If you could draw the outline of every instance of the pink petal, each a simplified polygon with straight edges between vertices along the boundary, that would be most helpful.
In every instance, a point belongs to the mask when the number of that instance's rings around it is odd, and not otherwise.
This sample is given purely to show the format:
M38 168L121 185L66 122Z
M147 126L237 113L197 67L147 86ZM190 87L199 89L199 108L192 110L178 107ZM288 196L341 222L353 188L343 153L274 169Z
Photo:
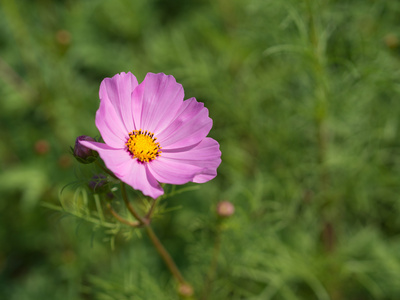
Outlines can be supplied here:
M101 82L100 88L99 95L101 102L109 102L113 106L116 113L119 117L124 125L126 129L126 131L130 132L135 129L134 126L132 108L131 95L134 90L138 85L136 77L130 72L126 73L122 72L123 73L118 74L111 78L106 78Z
M147 168L146 164L140 163L135 159L132 159L128 152L124 149L116 149L102 143L87 141L80 141L81 144L93 150L97 151L108 169L112 171L119 179L136 189L142 191L142 193L155 199L163 194L163 190L154 177Z
M171 161L198 167L202 170L195 174L192 181L198 183L203 183L208 181L214 178L217 174L217 169L221 162L221 153L218 142L211 138L208 137L203 140L197 145L191 148L186 148L171 150L166 150L162 152L161 157L157 158L158 159L162 157Z
M172 149L190 146L198 143L206 137L212 127L212 121L208 114L208 109L204 107L204 103L197 102L195 98L191 98L183 102L174 120L161 133L157 134L158 141L161 145L163 149Z
M158 74L148 73L143 81L135 90L132 94L132 104L134 108L133 113L135 121L136 129L143 129L154 133L159 132L165 128L172 121L183 102L184 92L182 86L178 84L173 76L160 73Z
M128 132L122 121L117 113L113 108L112 104L108 101L101 101L99 109L96 113L96 117L95 121L96 125L100 132L103 139L104 139L105 143L112 147L117 148L123 148L128 138Z
M165 157L161 156L147 165L151 173L159 182L171 184L184 184L188 182L192 181L196 174L200 173L203 168L183 162Z
M125 176L121 180L125 182L131 186L135 189L142 191L143 195L149 196L155 199L162 195L164 192L162 188L152 174L148 169L148 165L139 162L135 159L132 159L132 163L130 165L130 172Z
M139 84L137 88L132 92L131 97L133 118L135 129L137 130L141 129L150 131L148 130L150 129L145 129L141 127L142 125L142 116L143 98L145 87L143 84L143 82Z
M119 179L122 175L123 177L127 171L126 166L129 162L133 160L129 154L125 149L118 149L111 147L106 144L97 142L87 141L80 141L81 144L89 148L98 152L100 156L103 160L107 168L110 169Z

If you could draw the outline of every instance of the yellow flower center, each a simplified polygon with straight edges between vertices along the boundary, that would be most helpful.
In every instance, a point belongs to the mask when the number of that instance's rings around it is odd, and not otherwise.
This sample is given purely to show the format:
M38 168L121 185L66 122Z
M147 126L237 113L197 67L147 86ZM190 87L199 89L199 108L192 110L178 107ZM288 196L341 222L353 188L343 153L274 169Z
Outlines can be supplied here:
M154 137L154 134L140 129L141 130L135 130L129 133L129 139L125 145L127 146L129 151L132 155L132 158L136 158L142 162L149 162L153 160L161 154L161 149L160 144L155 140L158 139Z

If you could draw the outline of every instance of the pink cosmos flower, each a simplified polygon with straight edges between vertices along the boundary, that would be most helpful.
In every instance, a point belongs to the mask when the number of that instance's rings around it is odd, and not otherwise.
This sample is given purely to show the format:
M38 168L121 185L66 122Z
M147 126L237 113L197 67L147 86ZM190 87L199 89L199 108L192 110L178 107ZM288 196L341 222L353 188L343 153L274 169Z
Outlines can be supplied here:
M99 92L100 106L96 114L96 125L100 132L105 144L93 141L80 141L81 144L98 152L105 164L119 179L148 196L156 198L165 193L159 183L176 184L184 184L188 182L204 183L214 178L217 174L216 170L221 162L221 154L218 142L207 136L212 126L212 121L203 103L197 102L194 97L184 101L184 92L182 86L170 75L148 73L142 83L138 84L136 77L131 72L118 74L111 78L106 78L102 81Z

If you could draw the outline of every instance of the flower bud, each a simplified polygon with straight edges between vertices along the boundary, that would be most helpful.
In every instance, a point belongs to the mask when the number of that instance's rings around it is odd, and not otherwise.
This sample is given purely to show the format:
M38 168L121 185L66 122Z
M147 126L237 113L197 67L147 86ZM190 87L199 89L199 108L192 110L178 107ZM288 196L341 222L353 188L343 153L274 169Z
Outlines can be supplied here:
M88 184L89 188L92 190L96 193L109 192L109 190L107 186L105 185L108 183L107 178L104 174L97 174L92 177Z
M194 292L192 287L188 284L186 283L181 283L178 287L178 291L179 295L183 297L184 298L188 298L192 296L193 296Z
M113 200L115 196L114 196L113 192L109 191L108 193L107 191L106 198L108 200Z
M73 151L74 156L80 163L87 164L94 162L97 158L99 154L95 151L81 144L80 145L80 141L96 141L91 137L87 136L83 135L85 136L81 136L77 137Z
M222 201L218 203L217 208L217 215L224 218L229 217L234 214L235 209L233 204L231 202L227 201Z

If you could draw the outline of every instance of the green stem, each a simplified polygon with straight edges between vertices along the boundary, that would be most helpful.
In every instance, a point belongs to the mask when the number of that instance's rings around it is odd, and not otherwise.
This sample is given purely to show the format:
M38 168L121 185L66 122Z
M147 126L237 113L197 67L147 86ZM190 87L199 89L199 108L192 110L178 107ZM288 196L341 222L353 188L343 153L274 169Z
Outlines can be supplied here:
M80 218L97 225L105 227L110 229L114 229L117 228L116 223L102 222L98 219L85 215L81 214L78 214L73 211L68 210L63 207L61 207L48 203L41 203L42 206L47 208L61 212L67 213L78 218Z
M115 218L116 219L121 223L125 224L132 227L137 227L142 224L138 222L132 222L128 220L127 220L122 217L112 208L111 203L110 205L108 202L107 207L110 212Z
M150 218L153 212L154 208L156 204L156 200L154 200L150 209L145 218L141 217L132 206L129 201L127 196L125 184L121 181L121 189L122 197L124 201L126 206L131 214L139 221L139 226L143 224L151 241L159 254L166 264L174 278L179 282L179 294L184 296L189 297L193 295L193 289L184 279L172 258L164 246L163 246L150 225ZM120 218L123 222L124 218ZM119 216L118 214L114 215L115 216Z
M312 0L308 0L307 3L309 18L310 43L312 48L313 65L315 80L315 96L316 104L315 108L316 130L316 135L318 154L319 176L319 186L322 203L320 204L319 215L321 216L322 230L321 240L326 252L330 253L335 251L336 243L336 234L335 230L337 221L335 217L337 214L335 203L329 193L331 182L329 169L326 163L329 144L327 127L326 122L328 114L329 96L329 79L326 72L326 58L325 47L322 43L327 41L321 40L321 36L318 31L318 26L315 17L322 15L320 6L313 6L320 4L315 4ZM342 299L341 292L341 286L336 280L332 279L326 283L327 289L331 299L334 300ZM332 266L328 270L333 274L337 273L336 267ZM314 12L314 7L319 10ZM335 278L335 276L330 277Z
M126 187L125 183L121 182L121 191L122 197L124 201L126 206L131 214L138 220L140 224L147 224L148 222L141 217L136 211L131 204L128 199L126 191Z
M216 231L212 258L209 270L205 281L203 295L202 294L202 299L204 300L208 299L210 293L212 288L212 283L214 279L217 267L219 254L220 253L221 245L221 220L218 220Z
M153 201L149 210L145 217L146 221L147 219L149 223L151 220L152 215L154 212L155 207L157 202L157 199L152 199L152 201Z
M176 265L168 252L161 243L150 225L146 225L148 226L145 226L147 234L158 252L168 267L170 271L172 274L180 284L187 284Z
M318 163L320 167L320 181L322 190L325 191L329 184L329 179L328 172L326 168L326 156L328 145L328 135L326 127L326 122L328 111L328 93L329 95L327 78L325 68L325 54L321 49L326 48L321 46L321 40L319 37L318 30L314 16L313 3L309 0L307 3L309 18L309 26L310 42L312 49L313 69L315 80L315 88L314 90L315 102L316 137L318 150Z
M100 198L98 194L94 194L94 197L97 211L98 211L99 218L102 225L105 221L105 220L103 212L100 201Z
M25 100L29 103L33 100L36 94L36 92L9 64L0 57L0 78L5 81L8 85L12 87L23 96Z

